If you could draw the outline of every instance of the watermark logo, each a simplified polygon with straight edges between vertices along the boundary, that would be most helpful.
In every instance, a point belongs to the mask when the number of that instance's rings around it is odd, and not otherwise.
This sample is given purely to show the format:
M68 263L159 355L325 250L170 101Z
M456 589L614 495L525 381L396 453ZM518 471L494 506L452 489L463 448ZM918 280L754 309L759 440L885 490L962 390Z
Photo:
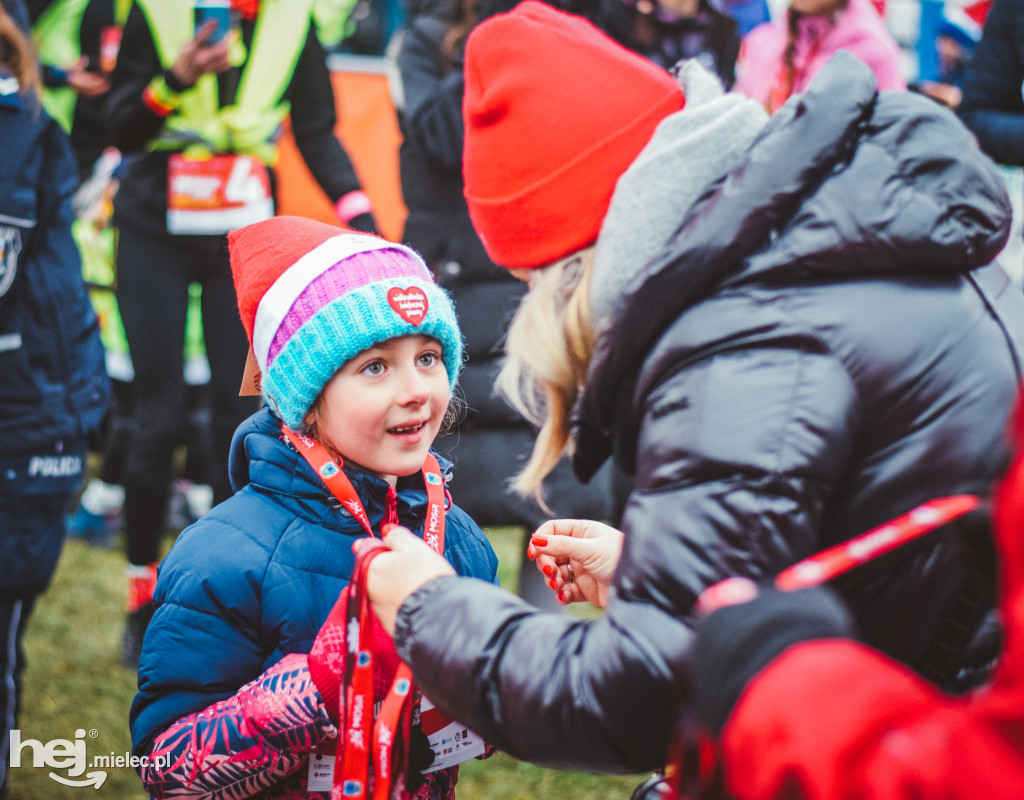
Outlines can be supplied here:
M22 739L20 729L11 729L10 734L10 756L9 765L12 769L21 767L23 754L33 767L67 771L62 775L52 771L48 772L50 779L67 786L100 788L107 779L107 770L114 768L128 768L137 769L148 766L152 761L146 756L136 756L129 753L95 756L90 759L87 754L85 738L87 734L84 729L76 729L74 740L56 739L44 743L35 739ZM169 755L153 758L152 763L158 771L169 766ZM89 738L97 738L98 732L94 728L88 732Z
M10 768L20 768L23 750L28 749L31 753L31 765L35 768L48 767L52 769L67 770L67 778L50 771L49 777L58 782L70 786L92 786L97 789L105 782L108 774L104 771L94 771L87 774L84 779L76 780L87 770L88 762L84 738L87 732L82 728L75 731L75 740L57 739L44 743L34 739L27 739L22 742L20 729L11 729L10 734Z

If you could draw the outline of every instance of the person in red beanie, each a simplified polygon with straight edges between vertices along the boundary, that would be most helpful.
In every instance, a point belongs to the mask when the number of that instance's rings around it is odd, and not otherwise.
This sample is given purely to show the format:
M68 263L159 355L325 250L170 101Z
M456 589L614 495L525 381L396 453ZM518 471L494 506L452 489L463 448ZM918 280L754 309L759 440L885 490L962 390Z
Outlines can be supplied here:
M532 457L516 480L519 491L532 492L566 452L583 480L610 457L635 480L618 532L582 519L547 522L533 536L532 553L563 602L599 601L604 615L587 621L540 612L498 588L459 579L400 528L385 538L394 551L374 560L368 586L375 610L426 693L489 741L531 763L596 771L633 772L662 766L680 720L693 714L694 603L706 588L732 575L763 581L808 556L882 524L936 497L987 491L1005 454L1003 432L1021 374L1024 301L992 258L1006 240L1010 206L999 175L954 115L927 99L904 92L880 92L868 67L842 52L771 117L753 99L726 94L698 63L684 63L676 82L581 19L529 0L478 25L467 45L464 166L470 215L492 258L528 281L529 289L511 326L500 387L541 430ZM994 606L992 568L973 557L974 541L942 538L844 587L843 598L866 643L953 691L982 681L999 643L982 637Z
M812 625L819 612L807 613L808 603L799 593L761 592L749 603L721 608L701 624L695 646L703 657L697 669L697 703L705 723L720 739L722 776L730 796L741 800L764 800L795 796L825 800L872 797L959 800L1014 800L1024 786L1024 490L1024 415L1018 410L1015 428L1016 450L1012 464L993 495L992 516L1000 558L999 589L1005 645L992 682L962 697L941 693L902 664L840 633L836 623ZM769 652L759 647L765 629L774 630L788 641ZM715 673L701 676L711 663L716 665ZM728 698L721 690L732 683ZM750 624L756 618L760 631Z

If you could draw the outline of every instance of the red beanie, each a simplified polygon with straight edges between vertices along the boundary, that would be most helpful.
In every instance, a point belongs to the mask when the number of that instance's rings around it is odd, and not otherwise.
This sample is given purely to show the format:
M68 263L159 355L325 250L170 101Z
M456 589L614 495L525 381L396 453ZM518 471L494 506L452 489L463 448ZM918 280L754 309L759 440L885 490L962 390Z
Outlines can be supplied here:
M465 193L472 221L493 261L510 268L542 266L594 243L609 205L616 181L646 145L660 120L684 107L681 87L665 70L615 42L588 21L535 0L525 0L512 11L483 21L470 35L466 51L464 113L465 129L464 166Z

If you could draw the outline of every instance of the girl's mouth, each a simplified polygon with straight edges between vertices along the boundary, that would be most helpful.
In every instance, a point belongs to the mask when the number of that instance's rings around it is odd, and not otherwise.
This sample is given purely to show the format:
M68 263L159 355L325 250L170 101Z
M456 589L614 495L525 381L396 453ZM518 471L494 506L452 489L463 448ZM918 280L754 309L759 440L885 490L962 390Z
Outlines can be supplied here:
M396 427L387 430L389 434L405 435L417 433L424 428L427 423L426 421L416 424Z

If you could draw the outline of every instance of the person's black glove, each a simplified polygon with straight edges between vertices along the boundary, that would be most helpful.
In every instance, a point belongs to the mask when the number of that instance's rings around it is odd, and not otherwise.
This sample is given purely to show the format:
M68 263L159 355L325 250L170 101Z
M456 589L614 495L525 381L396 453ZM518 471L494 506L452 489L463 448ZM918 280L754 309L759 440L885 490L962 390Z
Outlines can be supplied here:
M429 745L428 738L422 731L419 725L411 727L408 745L409 750L408 767L408 772L406 780L407 790L410 797L414 795L424 782L426 777L422 771L430 767L434 760L435 755Z
M701 722L718 738L742 691L752 678L791 645L804 641L834 638L855 638L855 629L851 616L834 592L823 587L786 592L770 587L760 587L758 595L752 601L723 607L710 614L697 628L697 634L691 653L691 666L696 709Z

